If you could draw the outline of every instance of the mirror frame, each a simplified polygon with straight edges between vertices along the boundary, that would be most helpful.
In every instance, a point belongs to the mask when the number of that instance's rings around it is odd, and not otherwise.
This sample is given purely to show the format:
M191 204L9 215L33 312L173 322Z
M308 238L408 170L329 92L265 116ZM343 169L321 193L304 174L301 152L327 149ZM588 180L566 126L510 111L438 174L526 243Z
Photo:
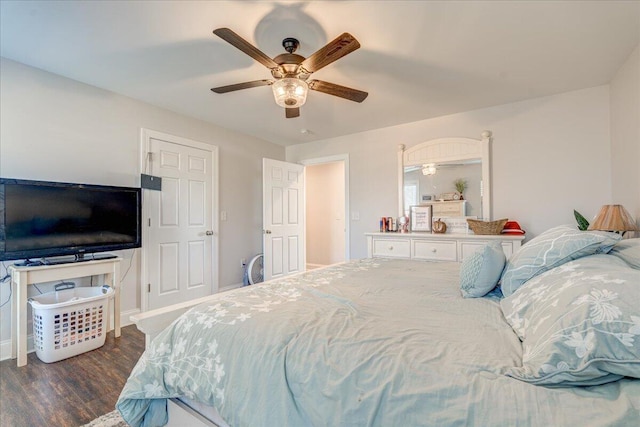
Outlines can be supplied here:
M482 219L490 222L492 213L491 190L491 172L490 145L492 133L486 129L481 135L481 139L457 137L438 138L421 143L406 150L403 144L399 144L398 161L398 210L399 216L404 216L404 166L417 166L429 163L442 163L478 159L482 161Z

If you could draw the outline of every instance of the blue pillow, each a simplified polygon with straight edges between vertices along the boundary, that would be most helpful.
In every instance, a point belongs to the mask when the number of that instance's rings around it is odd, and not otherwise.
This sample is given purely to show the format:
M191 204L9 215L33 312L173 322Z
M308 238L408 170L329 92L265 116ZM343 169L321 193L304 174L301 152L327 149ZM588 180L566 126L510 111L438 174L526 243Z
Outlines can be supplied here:
M591 255L562 265L530 280L513 295L502 300L500 304L505 318L522 341L523 355L522 365L508 369L506 375L534 384L553 386L585 386L603 384L625 377L640 378L640 285L640 270L629 267L625 262L610 255Z
M612 232L594 231L582 231L573 226L563 225L547 230L524 245L509 259L500 279L501 289L505 297L511 295L528 280L546 271L570 261L589 255L609 252L614 245L621 239L620 235Z
M466 298L475 297L482 297L495 288L500 277L506 261L506 258L500 242L492 242L463 260L460 271L460 286L462 295Z

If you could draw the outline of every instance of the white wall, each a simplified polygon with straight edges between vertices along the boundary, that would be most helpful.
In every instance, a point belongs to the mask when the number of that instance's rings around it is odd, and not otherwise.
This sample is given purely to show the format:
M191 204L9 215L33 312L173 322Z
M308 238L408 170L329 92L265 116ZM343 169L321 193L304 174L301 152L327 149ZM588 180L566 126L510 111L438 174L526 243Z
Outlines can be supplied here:
M344 162L332 162L328 163L307 166L305 171L306 217L306 264L327 265L345 261L345 213Z
M262 251L262 157L284 160L284 147L245 135L223 129L207 123L2 58L0 65L0 176L18 178L130 186L139 186L139 158L140 128L147 128L219 146L219 208L227 212L228 220L220 222L219 261L219 287L242 283L241 257L247 259ZM126 312L140 308L139 288L139 251L123 251L122 275L131 266L123 282L122 311ZM0 310L0 342L10 337L10 303ZM8 283L0 284L0 304L9 298ZM4 276L5 269L0 267L0 276Z
M493 218L507 217L518 221L531 237L554 225L575 222L572 209L576 209L588 218L595 216L600 206L611 198L611 158L609 138L609 86L601 86L567 93L416 122L305 144L287 147L287 161L298 161L309 158L344 153L350 154L350 211L359 213L360 221L351 221L351 257L356 258L366 257L366 242L363 233L377 230L379 216L396 216L397 206L397 146L404 143L408 148L421 142L440 137L458 136L479 138L485 128L493 132L492 152L493 172Z
M612 198L602 202L621 204L625 206L640 227L640 44L638 46L619 70L611 83L611 139L612 161Z

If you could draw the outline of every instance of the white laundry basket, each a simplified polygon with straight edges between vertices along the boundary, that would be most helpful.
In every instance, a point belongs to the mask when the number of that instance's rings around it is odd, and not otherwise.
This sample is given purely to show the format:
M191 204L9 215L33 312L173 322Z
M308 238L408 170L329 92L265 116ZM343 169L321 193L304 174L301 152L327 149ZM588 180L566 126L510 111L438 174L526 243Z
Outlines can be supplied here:
M109 315L108 300L113 293L113 289L107 285L100 287L82 287L47 293L29 299L33 313L33 329L34 345L38 358L47 364L64 359L101 347L105 343L106 331L105 321Z

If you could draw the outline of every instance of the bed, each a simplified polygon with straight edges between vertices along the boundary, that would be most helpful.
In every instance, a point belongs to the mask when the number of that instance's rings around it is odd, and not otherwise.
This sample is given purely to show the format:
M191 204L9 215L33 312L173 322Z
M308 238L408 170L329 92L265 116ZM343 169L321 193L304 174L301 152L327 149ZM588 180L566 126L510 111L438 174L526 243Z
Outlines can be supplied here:
M622 240L612 233L580 232L568 226L551 229L530 241L508 260L488 246L461 264L391 259L367 259L352 261L208 297L202 300L138 317L138 326L150 336L147 348L124 387L116 407L131 426L265 426L566 426L570 425L611 426L639 425L640 413L640 239Z

